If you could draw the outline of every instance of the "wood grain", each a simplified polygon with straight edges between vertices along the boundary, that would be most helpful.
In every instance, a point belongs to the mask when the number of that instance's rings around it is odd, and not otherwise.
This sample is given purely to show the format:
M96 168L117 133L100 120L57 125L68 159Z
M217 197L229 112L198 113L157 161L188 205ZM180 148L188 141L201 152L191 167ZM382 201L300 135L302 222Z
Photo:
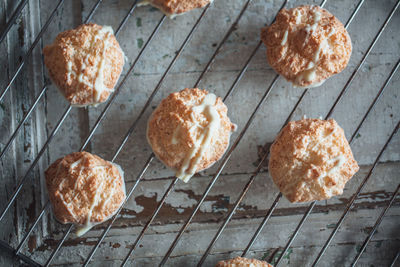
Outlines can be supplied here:
M302 92L280 78L251 126L228 162L221 175L168 261L168 266L195 266L244 187L259 161L262 154L274 139ZM348 183L342 196L318 203L282 262L284 266L307 266L311 264L331 232L349 200L366 174L400 117L399 90L400 75L397 73L364 124L352 147L356 159L362 167L359 173ZM106 116L95 133L87 150L107 159L111 159L123 136L137 116L201 12L197 10L172 20L167 20L127 80ZM193 86L222 37L236 18L245 2L241 0L215 1L188 45L173 68L116 161L125 169L127 188L132 186L151 151L145 139L146 122L151 112L165 96L174 91ZM381 161L322 260L320 266L348 266L399 182L400 172L400 136L396 134ZM43 184L43 170L57 158L78 150L105 105L94 108L73 110L53 140L15 205L0 224L0 237L15 247L48 199ZM110 232L94 256L93 266L119 266L134 241L173 179L173 173L155 159ZM399 15L395 15L333 114L349 138L400 56ZM219 166L219 162L211 168L197 175L187 184L179 182L167 200L153 224L146 233L130 264L136 266L153 266L159 263L181 227L191 213ZM254 0L199 86L222 96L226 93L259 40L259 30L266 22L270 23L283 1L277 0ZM382 1L370 0L365 2L349 28L353 44L353 55L346 70L330 79L321 87L309 91L292 118L325 116L357 65L396 1ZM67 106L66 102L54 86L50 86L44 98L17 138L12 148L1 162L0 208L4 207L18 178L22 177ZM217 261L241 254L278 193L264 167L207 259L204 266L213 266ZM35 52L0 107L0 148L4 145L48 77L42 66L40 47ZM24 53L58 1L43 0L29 2L20 19L0 47L0 83L3 88ZM232 135L232 144L238 136L251 113L275 75L265 60L265 50L263 46L256 54L243 78L226 102L230 119L238 125L238 131ZM274 262L304 213L307 204L291 204L283 198L268 224L254 245L249 256ZM360 260L360 266L387 266L400 247L400 200L398 196ZM135 9L118 38L129 62L124 69L124 75L161 17L161 13L149 6ZM55 222L49 210L23 249L23 253L43 264L67 228ZM96 0L74 0L65 2L46 32L40 46L50 43L59 32L77 26L87 15ZM55 259L55 265L79 266L85 259L106 225L99 225L80 239L71 234ZM110 0L102 2L92 21L116 28L134 2L130 0ZM357 3L353 1L327 1L326 8L343 22L347 20ZM0 21L3 26L18 1L2 0L0 7ZM0 252L0 265L20 265L16 260ZM294 1L291 6L301 4ZM320 3L310 1L300 3Z

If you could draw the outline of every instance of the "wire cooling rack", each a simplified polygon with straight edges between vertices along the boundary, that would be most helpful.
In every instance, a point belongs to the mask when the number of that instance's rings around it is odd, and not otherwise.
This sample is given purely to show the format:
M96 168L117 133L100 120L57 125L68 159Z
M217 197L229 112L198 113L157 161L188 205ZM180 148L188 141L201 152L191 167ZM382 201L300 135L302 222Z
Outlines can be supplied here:
M159 265L166 265L174 250L191 223L193 219L220 176L235 150L239 145L262 107L281 78L276 74L259 100L254 106L249 117L245 118L245 123L236 137L232 139L232 144L224 156L217 164L217 170L210 182L189 216L183 224ZM190 31L178 49L153 90L149 92L149 97L118 145L110 160L114 162L137 128L140 120L151 106L153 100L173 67L190 41L212 5L207 5L201 12ZM35 229L51 206L47 200L29 227L16 247L4 241L0 241L0 249L7 251L28 265L39 266L47 266L51 265L74 228L73 224L69 225L57 242L46 262L40 263L23 253L23 248ZM167 18L163 15L132 62L107 103L99 107L101 111L80 147L80 151L87 149L91 140L122 88L127 82L142 58L144 53L150 46L161 30L162 26ZM399 129L400 121L395 126L385 141L373 163L361 183L348 202L339 220L335 222L332 232L313 262L312 267L324 260L324 255L346 217L379 163L380 159ZM17 184L8 198L4 200L5 204L0 213L0 222L3 220L20 194L31 173L47 150L50 144L71 112L72 107L68 106L53 128L48 134L46 140L23 176L17 178ZM332 103L327 114L322 117L330 118L337 107L338 103L344 99L348 90L374 48L395 15L400 5L400 1L396 1L387 16L383 18L383 22L379 29L374 35L372 42L364 52L362 57L337 96ZM234 204L226 214L221 225L196 265L202 266L218 240L239 207L254 181L265 166L268 156L268 152L263 155ZM84 256L83 265L87 266L112 228L124 206L134 193L155 157L151 154L137 176L132 186L127 190L127 199L113 218L104 223L105 227L101 235L97 237L89 254ZM10 78L5 88L1 88L0 101L3 101L15 82L58 11L62 8L65 0L59 0L55 7L13 73L9 74ZM121 262L121 266L128 264L133 264L133 254L139 246L146 232L152 224L165 203L168 196L175 188L179 180L175 177L170 183L151 215L134 241L129 245L129 251ZM240 11L227 32L215 47L214 52L192 87L197 87L203 79L235 30L251 4L252 0L243 1ZM49 84L45 84L39 92L32 104L26 111L0 152L0 160L10 150L19 132L35 110L49 88ZM385 74L386 78L366 111L361 117L349 140L350 146L355 141L364 123L388 86L399 68L400 58L389 73ZM398 184L383 209L352 262L352 266L356 265L371 239L378 228L388 210L394 203L400 187ZM312 202L306 209L305 213L283 248L277 252L274 264L279 265L315 207L317 202ZM242 252L242 256L246 256L273 214L282 198L282 194L278 193L263 218L259 226ZM259 41L245 62L223 99L227 100L238 88L238 86L263 43ZM25 7L28 1L21 0L8 20L0 37L0 43L4 40ZM115 32L117 38L131 16L138 6L138 2L133 1L129 11L122 19ZM282 123L282 127L289 122L310 89L304 89L300 95L286 120ZM365 0L360 0L345 23L347 29L364 5ZM90 22L103 1L96 1L83 23ZM394 267L399 256L398 252L391 261ZM288 5L287 1L283 1L281 9ZM321 7L325 6L328 0L320 2Z

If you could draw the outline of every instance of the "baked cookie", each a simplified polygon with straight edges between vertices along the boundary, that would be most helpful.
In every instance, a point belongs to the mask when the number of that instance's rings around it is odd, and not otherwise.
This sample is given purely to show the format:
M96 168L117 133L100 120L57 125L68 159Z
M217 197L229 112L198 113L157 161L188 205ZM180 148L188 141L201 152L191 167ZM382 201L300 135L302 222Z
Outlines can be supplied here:
M353 157L352 152L343 130L333 119L326 120L316 119L301 119L303 120L289 122L282 130L272 145L270 149L269 172L274 182L285 197L291 202L304 202L308 201L329 199L333 196L342 194L346 183L359 169L359 167Z
M79 224L80 228L76 234L82 235L93 226L106 220L113 216L126 198L125 187L122 169L117 165L102 159L95 155L85 152L77 152L68 155L55 161L45 172L47 189L56 219L63 224L68 223Z
M227 108L220 97L216 97L214 94L196 88L192 89L187 88L181 91L173 93L163 100L160 104L154 111L149 120L147 130L147 139L155 154L164 164L176 171L176 176L186 182L196 173L209 167L223 156L228 146L231 133L237 127L230 120L227 115Z
M275 21L271 26L263 28L261 32L261 38L267 49L267 59L269 63L276 71L290 82L297 87L315 87L320 85L329 77L342 71L347 65L351 55L352 49L351 39L347 31L339 20L326 10L316 6L301 6L287 10L283 8L278 14Z
M180 14L190 11L194 9L203 7L212 2L214 0L145 0L139 3L139 5L147 5L149 4L159 9L165 14L168 16L173 17Z
M123 68L124 62L124 54L119 45L114 35L111 27L92 24L85 24L73 29L60 33L52 44L47 46L43 50L44 58L44 62L49 72L50 76L67 100L73 105L80 106L95 105L106 101L118 80Z
M250 259L241 257L236 257L236 258L228 260L223 261L219 261L215 267L274 267L268 263L264 261L254 259Z

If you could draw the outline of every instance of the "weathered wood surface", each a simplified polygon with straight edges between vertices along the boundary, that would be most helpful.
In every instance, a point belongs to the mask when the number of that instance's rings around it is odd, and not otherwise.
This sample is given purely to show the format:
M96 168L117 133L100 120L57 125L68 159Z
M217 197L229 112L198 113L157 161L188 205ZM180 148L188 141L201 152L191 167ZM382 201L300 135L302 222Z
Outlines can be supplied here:
M280 79L232 156L206 200L168 262L168 266L192 266L196 264L244 187L259 160L262 147L271 143L302 92ZM366 121L352 147L356 158L362 166L361 170L348 184L342 196L318 203L284 259L283 266L302 266L311 264L330 233L352 195L357 189L400 117L399 92L399 74L397 73ZM93 137L88 150L107 159L111 158L126 132L140 111L201 12L197 11L166 21L129 78ZM241 0L215 1L188 45L164 82L161 88L117 159L126 172L127 189L130 188L151 152L145 140L145 127L147 118L163 97L174 91L193 86L222 37L236 18L245 2ZM381 159L381 163L375 171L321 262L321 266L349 265L398 183L400 175L400 138L398 133ZM73 109L41 160L38 171L33 172L16 205L1 223L1 238L16 246L47 199L43 185L43 171L52 161L68 153L78 150L105 105L89 109ZM171 182L173 173L157 161L153 162L109 234L95 255L92 265L107 266L119 265ZM332 115L350 137L400 55L399 15L398 11ZM147 232L131 263L136 266L154 266L160 261L182 225L191 213L218 167L218 163L210 169L196 176L187 184L179 182L154 223ZM237 28L230 37L200 85L222 96L226 93L259 40L259 28L271 21L282 1L253 0ZM353 43L353 54L348 69L307 94L293 118L325 116L333 102L360 61L369 45L396 1L367 0L349 28ZM2 162L1 177L4 184L0 189L1 209L9 197L16 182L15 176L21 178L67 106L55 87L51 86L38 108L19 135L13 147ZM214 247L205 265L212 266L218 260L237 255L244 249L278 192L264 168L250 189L238 211ZM231 139L236 139L275 74L265 61L265 48L261 47L234 93L226 101L231 119L240 126ZM1 87L5 86L20 54L26 50L57 3L50 0L30 1L19 24L15 25L8 38L1 45ZM0 142L3 146L35 95L40 91L46 76L41 66L40 49L37 49L25 71L2 105L0 112L1 127ZM277 249L285 244L308 205L293 205L283 199L248 256L275 261ZM360 261L361 266L387 266L400 246L400 203L398 197ZM150 7L140 7L134 11L118 38L130 65L161 17L161 13ZM44 263L67 227L55 223L48 211L22 252ZM50 43L59 32L78 25L94 4L95 0L66 1L44 35L43 45ZM54 261L57 265L79 265L86 257L104 228L101 224L82 238L70 237ZM117 27L134 1L129 0L104 0L93 18L93 22ZM340 0L327 2L326 7L343 22L347 21L357 2ZM12 1L3 1L0 12L2 25L17 4ZM18 264L7 256L0 253L0 265ZM124 69L124 76L128 68L128 63Z

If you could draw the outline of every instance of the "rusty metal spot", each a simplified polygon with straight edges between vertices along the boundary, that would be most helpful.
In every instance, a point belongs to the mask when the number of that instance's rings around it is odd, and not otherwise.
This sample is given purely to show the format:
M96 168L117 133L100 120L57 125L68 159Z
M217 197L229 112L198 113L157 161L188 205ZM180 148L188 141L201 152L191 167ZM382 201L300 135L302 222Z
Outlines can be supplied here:
M262 159L265 155L267 153L269 153L270 147L273 144L271 143L267 143L264 145L258 145L257 148L257 152L258 158L253 164L256 168L260 163ZM268 165L268 160L265 160L262 166L266 168Z
M119 243L114 243L113 245L110 241L110 244L113 248L118 248L122 246ZM111 244L112 244L112 245Z
M33 186L32 189L32 201L26 209L26 213L28 217L28 224L33 224L36 218L36 196L35 191Z
M36 235L32 235L32 237L31 235L28 241L28 248L30 253L31 253L36 249L37 245L37 240Z

